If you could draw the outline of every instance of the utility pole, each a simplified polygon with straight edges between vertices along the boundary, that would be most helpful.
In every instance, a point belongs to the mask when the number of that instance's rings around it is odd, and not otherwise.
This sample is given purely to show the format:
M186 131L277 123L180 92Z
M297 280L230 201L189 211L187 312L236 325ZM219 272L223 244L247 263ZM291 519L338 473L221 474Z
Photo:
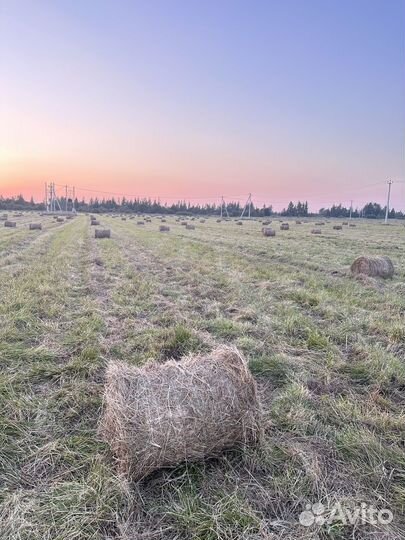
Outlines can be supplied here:
M221 196L221 206L220 213L220 217L222 220L223 210L223 205L224 203L223 196Z
M352 217L352 213L353 201L351 200L350 209L350 213L349 218L351 221Z
M65 212L69 211L68 210L68 187L66 184L65 189Z
M251 194L249 194L249 196L241 214L240 219L242 219L247 208L249 209L249 218L250 216L250 212L251 198Z
M387 183L388 183L388 192L386 209L385 218L385 222L383 223L387 224L388 222L389 211L390 203L391 186L393 182L390 178Z
M251 198L251 194L249 194L249 201L248 212L248 216L249 220L251 216L251 207L252 203Z

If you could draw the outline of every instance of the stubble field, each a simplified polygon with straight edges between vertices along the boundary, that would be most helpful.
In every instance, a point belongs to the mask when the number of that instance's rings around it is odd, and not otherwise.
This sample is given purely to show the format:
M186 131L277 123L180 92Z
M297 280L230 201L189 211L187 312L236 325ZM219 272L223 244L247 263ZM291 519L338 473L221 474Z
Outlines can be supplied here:
M394 539L405 538L405 227L399 222L386 226L376 222L355 220L356 227L333 230L334 221L324 225L320 236L309 234L314 223L290 224L290 231L279 231L279 221L272 219L278 235L274 238L263 238L259 221L217 223L215 218L193 221L196 230L187 230L171 217L166 217L169 233L159 233L159 218L138 227L136 219L100 216L101 226L111 229L111 239L96 240L87 215L57 224L50 216L18 216L16 230L0 226L0 538L6 540L88 540L193 539L197 540L264 539ZM234 344L244 353L258 384L264 411L265 440L260 448L226 452L222 457L158 472L137 485L129 484L116 474L113 457L98 435L105 364L112 358L140 365L151 359L161 362L192 352L207 351L224 342ZM347 524L337 521L305 527L298 520L307 504L320 503L330 509L338 502L349 506L365 504L392 511L394 518L390 524ZM352 260L362 254L390 255L397 271L392 281L356 280L348 272ZM27 223L42 221L42 231L28 231Z

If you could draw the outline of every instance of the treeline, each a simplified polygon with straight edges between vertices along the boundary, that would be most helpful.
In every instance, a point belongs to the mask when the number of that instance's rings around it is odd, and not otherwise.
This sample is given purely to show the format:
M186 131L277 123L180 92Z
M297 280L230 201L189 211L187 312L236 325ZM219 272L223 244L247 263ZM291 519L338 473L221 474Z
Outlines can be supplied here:
M74 202L74 208L79 212L105 213L108 212L131 213L136 213L198 215L218 215L222 212L220 205L214 204L193 204L182 200L172 204L167 203L163 204L156 200L148 199L133 199L129 200L125 198L117 201L115 198L107 199L90 198L88 201L75 199L75 201L69 199L67 205L68 209L72 208ZM45 210L45 203L35 203L32 198L30 201L25 201L22 195L16 197L8 198L0 197L0 210ZM239 217L244 209L239 202L231 202L222 208L223 216ZM254 217L263 217L273 215L273 211L272 206L268 206L256 207L253 203L250 208L250 215ZM62 208L66 208L66 202L64 198L60 198L59 201ZM244 215L248 215L249 211L246 207Z
M377 203L369 202L364 207L352 209L351 216L358 219L359 217L373 219L381 219L385 218L386 208ZM325 217L350 217L350 207L347 208L339 204L340 205L334 205L330 208L320 208L319 214ZM389 218L404 219L405 215L402 211L396 211L393 207L389 212Z
M146 199L136 199L128 200L124 198L117 200L115 198L107 199L92 198L87 201L83 199L68 200L67 208L71 209L73 205L78 212L104 213L109 212L132 213L169 214L194 215L218 215L222 212L219 204L193 204L182 200L172 204L161 204L158 200ZM325 217L348 218L351 210L340 204L327 208L321 208L318 214L308 212L308 201L295 203L291 202L279 213L273 211L272 205L259 207L252 203L250 207L250 216L255 217L267 217L273 215L279 215L289 217L305 217L319 215ZM20 211L25 210L45 211L44 202L37 203L32 199L26 201L22 195L6 198L0 195L0 210ZM352 218L361 217L375 219L384 219L386 209L377 203L369 202L362 208L352 209ZM222 208L223 216L239 217L245 207L238 202L231 202ZM390 218L405 219L405 213L391 209L389 213ZM66 201L63 198L59 199L62 208L65 208ZM248 216L249 211L246 207L244 216Z

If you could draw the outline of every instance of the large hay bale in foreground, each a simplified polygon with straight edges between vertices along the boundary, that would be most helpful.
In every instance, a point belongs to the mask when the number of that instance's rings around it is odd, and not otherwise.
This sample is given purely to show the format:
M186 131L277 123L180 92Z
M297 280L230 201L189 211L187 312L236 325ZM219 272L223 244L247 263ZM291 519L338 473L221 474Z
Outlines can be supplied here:
M111 233L110 229L96 229L95 232L95 238L99 239L104 238L109 238L111 237Z
M42 224L40 223L30 223L29 226L29 230L42 230Z
M271 228L265 227L264 228L263 226L262 231L263 236L268 237L272 237L276 236L276 231Z
M16 227L16 222L6 220L4 223L4 225L5 227L14 228Z
M107 366L104 399L104 412L100 430L117 458L120 471L138 480L159 468L175 465L185 460L192 461L216 455L225 449L258 441L261 433L261 410L258 402L256 385L245 360L236 348L220 347L207 356L188 356L179 361L172 360L162 364L152 363L140 368L113 361Z
M351 271L353 275L362 274L366 275L370 277L380 277L385 279L393 277L394 271L394 267L392 262L390 258L386 256L374 257L360 256L353 262L351 266Z

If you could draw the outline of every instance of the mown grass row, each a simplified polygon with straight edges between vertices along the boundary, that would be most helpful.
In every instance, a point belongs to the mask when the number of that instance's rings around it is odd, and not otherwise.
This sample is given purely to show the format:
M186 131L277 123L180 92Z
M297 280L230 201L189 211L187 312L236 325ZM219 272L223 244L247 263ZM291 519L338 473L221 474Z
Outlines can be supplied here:
M1 282L2 303L0 307L1 326L0 341L1 373L0 393L1 407L0 430L1 496L0 538L38 540L64 538L102 538L116 530L117 513L121 507L122 488L112 469L104 460L104 445L98 440L97 430L102 388L100 379L103 360L99 343L104 324L89 293L89 237L84 220L77 220L47 237L26 254L22 271Z

